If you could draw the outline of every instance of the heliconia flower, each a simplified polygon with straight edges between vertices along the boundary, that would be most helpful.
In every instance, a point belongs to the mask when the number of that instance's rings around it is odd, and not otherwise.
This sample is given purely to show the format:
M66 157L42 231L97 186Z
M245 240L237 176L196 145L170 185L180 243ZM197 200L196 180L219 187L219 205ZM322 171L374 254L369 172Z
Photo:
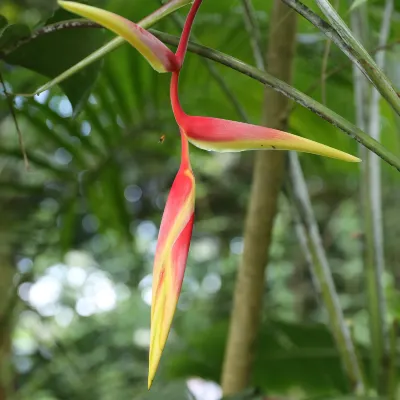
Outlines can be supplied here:
M149 362L148 388L150 388L166 342L181 289L191 238L194 219L195 187L195 180L189 160L188 143L186 136L181 132L182 149L181 164L170 191L164 211L159 232L154 264L152 290L151 321L151 336Z
M189 165L187 141L203 149L217 151L238 151L262 149L293 150L312 153L351 162L361 161L358 158L338 150L292 134L274 129L238 122L214 118L193 116L186 114L180 105L178 91L179 73L184 61L191 29L194 19L202 0L195 0L187 18L176 54L177 62L179 66L178 72L173 70L170 89L171 103L176 120L180 128L182 144L182 160L180 169L171 190L164 213L160 230L154 265L151 320L151 337L149 361L149 388L152 382L166 342L182 284L192 230L194 210L194 178Z
M169 194L162 218L158 239L154 263L152 291L151 320L151 336L149 362L148 388L150 388L160 361L161 355L166 343L182 285L192 233L194 219L195 181L189 160L188 141L200 148L212 151L227 152L268 149L301 151L352 162L357 162L361 159L338 150L296 135L270 128L222 119L189 115L184 112L180 104L178 92L179 73L185 59L191 28L202 0L194 0L193 4L186 20L176 55L158 39L138 25L116 14L83 4L67 1L59 1L60 6L72 12L89 19L107 28L125 39L141 53L158 72L172 72L170 91L172 109L180 129L182 146L181 164Z
M91 6L79 3L59 0L58 4L65 9L80 16L88 19L110 30L123 38L139 51L148 61L155 70L159 72L170 72L178 70L179 68L175 54L162 42L149 32L138 25L114 13Z
M171 81L171 101L175 117L178 124L185 133L191 143L200 148L211 151L224 152L235 152L249 150L265 150L269 149L278 150L292 150L310 153L351 162L359 162L361 159L341 151L305 138L274 129L240 122L215 118L188 115L183 110L179 102L178 91L179 72L174 72Z

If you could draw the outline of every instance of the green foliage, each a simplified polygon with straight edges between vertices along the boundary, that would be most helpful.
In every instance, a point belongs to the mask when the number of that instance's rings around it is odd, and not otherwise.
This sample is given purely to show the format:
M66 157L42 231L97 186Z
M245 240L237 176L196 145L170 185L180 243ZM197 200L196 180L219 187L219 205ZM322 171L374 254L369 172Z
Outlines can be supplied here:
M331 391L345 392L348 388L332 338L324 325L311 325L276 322L271 321L264 324L261 331L255 366L255 372L251 383L266 392L281 393L287 388L301 388L307 392L322 393ZM188 338L187 345L178 352L169 355L169 364L167 368L172 377L180 377L201 376L214 381L218 381L223 359L224 344L226 340L228 324L227 321L200 333L194 334Z
M50 78L54 78L100 47L104 41L104 33L98 29L83 29L61 30L46 34L39 35L23 44L23 40L30 36L29 28L24 24L8 25L2 32L0 39L0 51L5 53L4 59L7 63L20 66ZM60 84L73 106L75 115L79 113L86 102L99 73L101 62L95 62L86 69L81 71ZM73 15L62 10L58 10L46 23L46 26L74 18ZM31 92L37 87L30 87Z

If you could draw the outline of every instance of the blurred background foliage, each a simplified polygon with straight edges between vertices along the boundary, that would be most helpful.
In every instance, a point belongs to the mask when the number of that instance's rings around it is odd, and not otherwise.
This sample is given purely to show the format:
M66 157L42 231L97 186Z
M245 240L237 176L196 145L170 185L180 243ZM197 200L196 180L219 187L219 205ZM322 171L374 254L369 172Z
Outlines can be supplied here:
M221 396L217 385L206 384L220 379L235 273L243 244L241 235L250 185L252 154L212 154L192 148L194 170L197 180L196 222L185 280L172 330L153 391L146 390L152 262L163 205L179 164L179 140L168 97L169 76L155 74L134 50L125 45L63 84L32 99L17 97L14 102L30 163L29 172L24 168L15 127L3 92L0 104L0 334L0 357L12 357L12 385L15 399L32 400L173 399L217 399ZM252 385L266 396L278 395L287 398L343 398L348 389L326 319L296 237L290 209L282 198L271 251L272 259L265 288L264 319ZM359 176L359 166L302 154L301 160L345 315L349 322L367 370L369 362L367 320L362 266ZM37 26L71 17L57 10L55 2L44 0L1 0L0 13L9 21L0 18L0 53L5 61L0 66L8 91L28 94L103 44L111 35L101 30L68 30L37 39L8 53L14 44ZM220 85L225 83L254 123L260 123L263 86L247 77L215 64L213 75L203 59L189 53L182 75L181 88L182 103L187 112L239 120L230 96ZM253 64L252 55L239 1L205 1L193 31L201 43ZM384 227L387 268L385 279L391 319L400 318L400 227L399 220L400 186L396 170L383 166ZM299 18L294 86L321 101L321 69L326 40L310 24ZM351 66L344 55L332 45L327 71L339 70L326 81L326 105L351 121L355 121ZM290 131L355 154L358 150L355 142L309 111L296 105L290 119ZM137 21L161 4L156 0L89 1ZM387 55L387 71L400 89L400 27L400 6L396 3ZM399 120L382 101L382 142L393 151L400 154ZM270 2L253 0L262 32L267 32ZM382 1L368 1L372 30L377 37L382 11ZM156 28L179 36L179 30L172 17L159 22ZM340 2L341 15L348 16L349 3ZM256 389L241 398L261 398ZM11 344L3 343L6 336L11 334Z

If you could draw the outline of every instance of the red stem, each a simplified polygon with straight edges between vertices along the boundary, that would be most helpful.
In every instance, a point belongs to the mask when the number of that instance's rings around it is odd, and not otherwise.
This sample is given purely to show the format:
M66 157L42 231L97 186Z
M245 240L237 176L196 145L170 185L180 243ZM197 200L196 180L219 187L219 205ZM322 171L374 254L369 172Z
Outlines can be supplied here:
M180 104L178 92L179 76L179 71L172 73L170 89L171 104L175 118L179 126L180 130L182 146L181 157L181 166L184 168L191 168L190 163L189 155L188 142L184 128L182 125L187 115L183 110Z
M178 65L181 67L184 61L187 49L189 39L191 30L195 17L200 6L203 0L195 0L190 10L185 23L181 37L176 54Z
M175 54L179 66L179 70L172 73L170 92L171 103L175 118L182 131L183 129L181 124L184 120L186 115L183 110L180 104L178 91L179 75L179 71L183 64L186 53L191 30L196 14L203 0L194 0L193 4L186 19L183 30L177 50Z
M189 155L189 151L188 140L185 133L182 128L181 130L180 128L181 138L181 168L190 169L191 169L191 167Z
M170 88L170 96L172 108L175 118L177 122L181 129L182 130L184 129L183 128L181 124L185 118L186 114L183 110L180 103L178 91L179 79L179 71L172 73Z
M183 110L180 103L178 90L179 82L179 72L183 64L187 50L188 43L192 26L198 10L203 0L195 0L186 19L183 30L177 50L175 54L179 66L179 70L172 73L170 92L171 104L175 118L180 128L182 148L181 155L181 167L186 168L191 168L189 156L188 141L182 124L187 116Z

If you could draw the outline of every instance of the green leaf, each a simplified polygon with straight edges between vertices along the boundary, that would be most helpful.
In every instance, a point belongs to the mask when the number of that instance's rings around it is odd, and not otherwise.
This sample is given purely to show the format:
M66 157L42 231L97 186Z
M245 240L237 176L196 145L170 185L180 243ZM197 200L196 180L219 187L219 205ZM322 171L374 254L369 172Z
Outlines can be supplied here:
M124 187L122 179L120 166L115 158L110 157L95 174L95 178L90 177L84 186L89 200L89 207L91 212L99 217L100 227L101 231L113 230L119 235L121 240L125 239L129 244L132 239L130 232L130 226L131 218L126 207L124 193ZM105 208L103 204L108 204L109 206Z
M5 58L6 62L14 65L18 65L36 72L50 78L54 78L90 54L102 45L104 40L104 34L100 29L81 28L60 30L41 35L11 51ZM102 62L99 60L60 84L62 88L68 97L74 109L74 116L79 113L89 97L90 92L98 77ZM59 10L55 14L45 25L50 25L60 21L70 19L74 16L63 10Z
M8 22L6 18L2 15L0 13L0 37L4 29L8 24Z
M74 245L74 238L76 227L78 223L78 202L76 196L68 198L68 199L63 205L63 209L61 210L60 217L61 226L60 233L60 254L63 255Z
M23 39L30 37L31 33L29 28L25 25L21 24L14 24L3 27L0 33L0 51L14 44ZM0 19L0 28L4 21Z
M345 393L348 389L346 379L343 373L339 357L331 335L325 326L318 324L301 324L273 321L269 321L262 326L252 378L250 385L254 387L258 387L262 390L283 393L290 387L297 387L313 395L322 394ZM197 376L207 379L218 381L221 373L228 327L228 322L220 322L208 330L192 334L187 343L187 347L182 347L182 343L172 349L166 358L166 370L170 378L188 378L192 376Z
M352 12L353 11L360 6L368 1L369 0L354 0L354 1L351 6L349 10L349 12Z

